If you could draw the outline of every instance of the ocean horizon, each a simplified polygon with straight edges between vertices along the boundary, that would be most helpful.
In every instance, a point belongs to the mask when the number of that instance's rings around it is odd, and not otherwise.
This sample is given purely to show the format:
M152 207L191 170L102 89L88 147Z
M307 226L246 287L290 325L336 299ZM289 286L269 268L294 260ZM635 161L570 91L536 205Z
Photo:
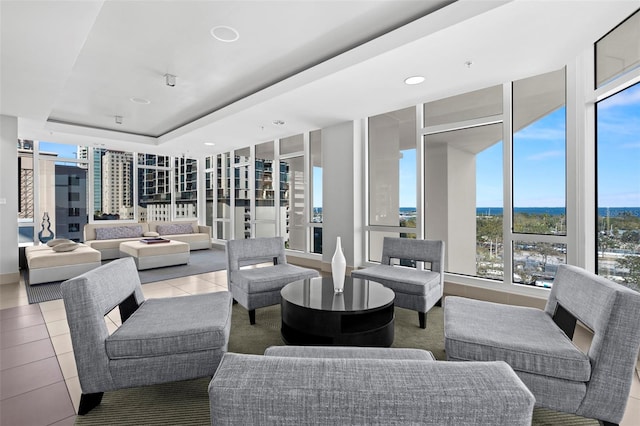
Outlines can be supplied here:
M514 209L515 213L523 213L539 215L542 214L547 214L553 216L566 215L566 208L562 207L516 207ZM598 209L598 214L602 217L617 217L629 213L633 216L640 217L640 207L603 207ZM503 215L503 207L478 207L476 210L476 216L499 216ZM399 207L399 214L407 215L416 211L416 207ZM320 207L313 207L313 213L322 213L322 208Z

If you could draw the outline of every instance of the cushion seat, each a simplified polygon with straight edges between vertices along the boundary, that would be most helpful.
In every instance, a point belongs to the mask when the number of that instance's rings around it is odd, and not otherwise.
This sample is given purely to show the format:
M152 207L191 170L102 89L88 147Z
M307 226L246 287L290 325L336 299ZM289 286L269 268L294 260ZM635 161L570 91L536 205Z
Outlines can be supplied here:
M440 286L440 273L426 270L417 270L413 268L385 265L377 265L375 266L353 272L351 276L359 278L372 280L380 283L396 291L409 294L420 295L425 295L431 290Z
M291 282L317 276L318 272L289 264L280 264L272 266L248 269L243 269L231 272L230 276L232 282L246 293L255 293L279 291L285 285Z
M218 349L226 346L230 317L230 292L217 292L207 294L170 298L149 299L110 336L106 340L106 350L110 359L141 358Z
M451 296L446 299L445 320L447 325L445 331L447 357L451 360L468 360L483 361L504 360L516 371L586 383L591 378L591 364L588 356L578 349L572 342L555 324L551 317L541 310L533 308L517 307ZM514 334L512 330L518 330L518 334Z

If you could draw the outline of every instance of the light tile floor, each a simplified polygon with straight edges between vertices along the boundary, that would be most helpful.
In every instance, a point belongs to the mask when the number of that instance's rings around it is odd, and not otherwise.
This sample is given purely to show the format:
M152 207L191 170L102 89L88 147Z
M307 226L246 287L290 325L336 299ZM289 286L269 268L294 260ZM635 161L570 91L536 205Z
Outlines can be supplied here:
M29 305L23 281L18 284L0 285L0 425L15 426L60 425L73 425L79 402L80 389L63 302L59 300ZM227 290L226 270L142 285L144 297L164 297L213 292ZM640 380L635 377L622 426L640 426ZM110 331L115 330L121 322L117 310L109 314L105 320Z

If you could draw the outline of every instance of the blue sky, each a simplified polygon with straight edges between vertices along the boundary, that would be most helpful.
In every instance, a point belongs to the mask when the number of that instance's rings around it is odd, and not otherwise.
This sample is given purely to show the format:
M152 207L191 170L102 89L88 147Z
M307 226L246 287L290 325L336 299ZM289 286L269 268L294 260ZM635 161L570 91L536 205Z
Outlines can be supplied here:
M600 102L597 108L598 168L598 207L640 207L640 83L628 89ZM566 198L564 185L565 165L564 117L565 109L561 108L517 132L514 138L514 207L564 207ZM476 163L477 177L477 207L501 207L503 198L502 175L496 171L502 171L502 144L501 142L478 154ZM405 150L400 161L400 207L412 207L416 206L415 150ZM70 145L40 142L41 150L58 152L61 158L76 158L76 147ZM314 196L313 207L322 206L322 169L316 169L313 174Z

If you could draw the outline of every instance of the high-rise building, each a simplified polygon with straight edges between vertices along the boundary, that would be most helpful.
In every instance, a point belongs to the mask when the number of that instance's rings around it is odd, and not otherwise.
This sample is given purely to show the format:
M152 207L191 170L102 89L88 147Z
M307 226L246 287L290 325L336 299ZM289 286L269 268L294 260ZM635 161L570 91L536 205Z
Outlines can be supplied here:
M123 152L109 150L103 153L101 162L102 170L101 178L102 182L102 212L111 215L118 215L119 219L133 219L133 178L132 171L133 167L132 154Z

